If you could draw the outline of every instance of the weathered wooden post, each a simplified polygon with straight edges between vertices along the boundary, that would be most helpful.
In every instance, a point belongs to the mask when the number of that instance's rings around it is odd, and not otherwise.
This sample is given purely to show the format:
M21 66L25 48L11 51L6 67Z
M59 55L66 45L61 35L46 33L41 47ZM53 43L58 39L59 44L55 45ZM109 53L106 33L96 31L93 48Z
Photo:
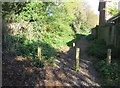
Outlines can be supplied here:
M107 52L107 63L110 64L111 62L111 49L108 49Z
M80 48L76 48L76 71L78 72L80 68L79 65L79 56Z
M38 58L41 62L41 49L42 48L38 47Z

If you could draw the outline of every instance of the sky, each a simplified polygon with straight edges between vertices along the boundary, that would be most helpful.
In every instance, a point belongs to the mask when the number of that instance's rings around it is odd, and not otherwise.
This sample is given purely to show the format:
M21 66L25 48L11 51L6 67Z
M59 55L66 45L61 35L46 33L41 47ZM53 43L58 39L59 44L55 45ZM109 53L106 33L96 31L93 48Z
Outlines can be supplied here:
M99 0L86 0L87 3L89 3L87 4L91 6L91 9L95 12L93 13L99 14L98 9L99 4Z

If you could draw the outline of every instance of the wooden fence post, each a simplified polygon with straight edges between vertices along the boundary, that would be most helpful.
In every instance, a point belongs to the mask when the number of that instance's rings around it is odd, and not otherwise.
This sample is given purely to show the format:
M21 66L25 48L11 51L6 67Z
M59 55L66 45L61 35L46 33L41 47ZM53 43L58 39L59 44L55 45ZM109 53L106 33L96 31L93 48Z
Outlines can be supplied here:
M107 63L110 64L111 62L111 49L108 49L107 52Z
M38 58L41 62L41 49L42 48L38 47Z
M78 48L76 48L76 71L78 72L80 68L79 65L79 55L80 49Z

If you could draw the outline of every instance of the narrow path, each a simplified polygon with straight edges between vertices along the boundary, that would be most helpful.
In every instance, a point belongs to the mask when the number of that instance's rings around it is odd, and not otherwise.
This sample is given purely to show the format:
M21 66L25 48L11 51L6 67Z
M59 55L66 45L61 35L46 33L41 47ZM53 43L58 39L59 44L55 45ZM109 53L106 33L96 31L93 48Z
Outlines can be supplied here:
M98 76L96 71L95 70L94 65L96 61L96 58L92 57L88 57L87 53L86 52L88 45L89 47L89 43L85 38L84 36L82 39L81 37L81 39L77 44L76 46L80 48L81 50L80 63L81 71L79 72L83 73L81 72L85 72L85 76L86 75L90 78L87 80L91 79L90 80L92 84L90 85L94 85L92 86L97 85L98 87L99 84L95 82L98 80Z
M97 82L97 72L95 70L93 65L94 65L95 58L91 58L87 56L86 51L87 48L89 44L87 40L86 40L84 36L76 45L78 47L79 47L81 52L80 53L80 70L79 72L75 72L75 48L64 47L63 50L63 52L59 54L59 58L56 61L57 66L55 68L51 68L51 70L49 69L47 73L51 74L52 76L53 74L52 80L47 80L48 82L51 81L51 84L52 82L54 86L100 86ZM50 75L47 75L46 78L50 78ZM47 84L49 83L45 82L46 85L49 85ZM58 82L57 83L57 84L54 83Z
M34 67L34 65L33 60L28 60L24 58L10 54L3 54L3 56L2 61L3 59L2 66L2 72L3 80L2 78L3 86L35 86L35 88L42 86L99 86L101 85L97 83L97 73L94 68L93 66L96 59L88 57L86 53L86 50L89 44L89 43L84 37L75 45L80 48L80 70L79 72L75 72L75 48L71 47L64 47L62 50L62 52L60 52L56 61L56 65L57 66L53 67L48 66L45 71L45 69L42 69Z

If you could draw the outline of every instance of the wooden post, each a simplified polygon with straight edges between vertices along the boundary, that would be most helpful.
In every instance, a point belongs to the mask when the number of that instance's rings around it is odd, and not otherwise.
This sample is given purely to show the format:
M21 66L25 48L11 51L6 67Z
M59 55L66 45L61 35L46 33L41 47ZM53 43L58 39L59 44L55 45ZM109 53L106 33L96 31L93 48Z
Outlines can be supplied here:
M41 62L41 49L42 48L38 47L38 58Z
M107 52L107 63L110 64L111 62L111 49L108 49Z
M79 53L80 49L78 48L76 48L76 71L78 72L80 68L79 65Z
M73 47L75 47L75 43L73 43Z

